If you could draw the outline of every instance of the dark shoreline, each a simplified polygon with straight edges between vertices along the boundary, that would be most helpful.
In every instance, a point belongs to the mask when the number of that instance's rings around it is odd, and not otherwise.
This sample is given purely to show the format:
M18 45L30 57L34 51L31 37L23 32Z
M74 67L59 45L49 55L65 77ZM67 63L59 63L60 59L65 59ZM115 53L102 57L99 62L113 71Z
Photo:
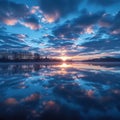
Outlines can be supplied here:
M0 62L0 65L5 64L3 65L8 64L57 64L64 63L62 61L60 62Z
M0 61L0 64L29 64L33 63L38 64L49 64L53 63L51 64L58 63L75 63L88 64L97 64L95 65L99 64L97 65L101 64L99 65L104 64L108 64L106 65L111 64L120 64L120 62L90 62L76 61L6 61L4 62Z

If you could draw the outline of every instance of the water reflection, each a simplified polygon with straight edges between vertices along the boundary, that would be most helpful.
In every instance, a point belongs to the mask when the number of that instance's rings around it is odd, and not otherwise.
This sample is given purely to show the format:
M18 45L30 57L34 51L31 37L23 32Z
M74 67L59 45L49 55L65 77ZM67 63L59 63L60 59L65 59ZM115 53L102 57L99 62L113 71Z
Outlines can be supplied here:
M115 120L120 119L120 65L105 65L101 64L97 65L90 64L76 63L64 63L40 64L36 63L32 64L30 63L28 64L1 64L0 67L0 120L30 120L89 120Z

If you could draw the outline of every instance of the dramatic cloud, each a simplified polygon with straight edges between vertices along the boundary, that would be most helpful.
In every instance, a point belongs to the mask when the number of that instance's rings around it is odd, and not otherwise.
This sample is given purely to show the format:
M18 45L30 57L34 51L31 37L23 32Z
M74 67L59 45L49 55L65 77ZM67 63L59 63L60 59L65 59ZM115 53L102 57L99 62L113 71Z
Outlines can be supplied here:
M113 25L111 29L112 29L112 33L115 34L120 34L120 10L116 15L113 22Z
M27 37L28 39L28 36L24 34L9 34L6 32L2 30L3 32L0 33L0 50L9 49L17 49L17 50L21 48L22 51L22 48L28 47L28 46L24 41ZM3 29L2 27L1 29Z
M6 1L0 1L0 22L1 22L7 25L11 25L12 26L17 24L18 23L19 23L25 26L26 27L30 28L32 30L38 30L41 26L40 27L39 22L37 18L37 17L30 16L33 14L35 14L35 12L40 8L35 6L31 9L26 5L24 4L18 4L11 1L4 0ZM23 21L25 22L22 22Z
M103 27L108 28L108 29L111 35L112 34L120 34L120 21L119 23L120 19L120 11L115 15L114 16L110 14L104 14L104 15L100 21L99 23L101 27Z
M104 13L105 12L101 12L93 13L94 14L90 13L86 12L86 13L77 18L72 20L73 21L68 21L63 25L56 28L55 29L53 32L54 35L61 38L64 37L70 39L75 39L79 37L81 33L82 34L86 33L90 34L93 33L93 29L92 31L94 25L101 19Z
M15 25L17 23L18 19L24 18L25 17L30 14L29 11L28 7L27 6L23 4L19 4L5 0L0 0L0 22L2 22L8 25Z
M111 6L112 5L120 2L119 0L88 0L89 5L90 4L94 4L102 6Z
M24 34L11 34L11 36L18 38L18 39L23 41L24 40L27 38L28 38L28 36Z
M39 25L39 23L38 19L32 16L23 20L25 21L20 23L22 24L26 27L30 28L32 30L38 30L42 27Z
M82 46L86 48L84 51L84 52L97 51L102 51L104 53L106 51L115 51L113 50L119 51L120 47L119 45L120 43L119 36L118 38L114 37L116 38L110 37L107 39L101 39L97 41L93 41L87 42L82 44Z
M63 17L77 10L78 7L82 0L39 0L40 4L40 7L43 12L43 13L49 22L52 22L59 19L61 17Z

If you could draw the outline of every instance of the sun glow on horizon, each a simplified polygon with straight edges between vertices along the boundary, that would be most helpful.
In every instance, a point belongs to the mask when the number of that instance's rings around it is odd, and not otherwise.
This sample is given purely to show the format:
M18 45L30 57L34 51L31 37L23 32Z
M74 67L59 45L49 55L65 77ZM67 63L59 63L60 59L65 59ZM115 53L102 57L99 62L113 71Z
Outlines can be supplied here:
M63 60L61 61L65 61L69 59L70 58L66 56L63 56L59 58Z

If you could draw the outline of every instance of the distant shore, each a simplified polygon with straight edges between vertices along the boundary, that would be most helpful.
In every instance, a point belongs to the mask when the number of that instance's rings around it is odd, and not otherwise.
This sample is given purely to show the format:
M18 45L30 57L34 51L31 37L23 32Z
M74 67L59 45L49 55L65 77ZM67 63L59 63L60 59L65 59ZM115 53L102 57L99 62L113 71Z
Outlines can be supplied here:
M0 64L25 64L23 63L28 64L34 63L39 64L49 64L54 63L52 64L57 63L76 63L87 64L85 63L90 64L120 64L120 62L90 62L76 61L41 61L43 62L39 61L19 61L15 62L17 61L11 61L13 62L9 61L1 62L0 60Z

